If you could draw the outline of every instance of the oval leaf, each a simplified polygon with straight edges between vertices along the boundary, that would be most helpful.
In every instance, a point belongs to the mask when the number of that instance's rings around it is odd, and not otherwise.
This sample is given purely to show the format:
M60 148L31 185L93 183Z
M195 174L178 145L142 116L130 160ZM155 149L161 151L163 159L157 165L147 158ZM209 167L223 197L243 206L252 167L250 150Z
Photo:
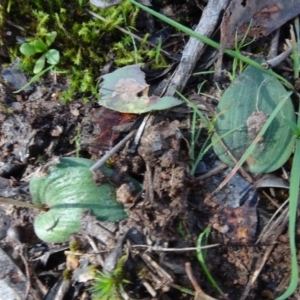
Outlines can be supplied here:
M45 65L45 54L43 54L36 62L34 68L33 72L35 73L33 74L37 74L40 73L43 69Z
M29 43L25 43L21 45L20 48L21 53L27 56L30 56L36 53L36 50L34 46L33 46Z
M33 176L30 182L30 192L34 203L38 205L45 205L51 208L49 211L39 215L35 218L34 227L37 236L44 241L57 243L67 241L70 235L79 231L80 227L80 218L84 211L90 210L99 220L113 222L121 220L127 217L122 205L116 202L116 189L111 183L103 183L100 185L96 185L93 179L93 174L89 169L95 162L82 158L69 158L61 158L58 164L50 166L46 173L38 173ZM106 175L110 176L115 172L111 169L103 167L100 169Z
M36 40L31 43L34 48L35 48L36 52L41 53L45 52L45 50L46 52L48 48L47 46L43 41L39 40Z
M223 136L222 141L234 157L239 160L256 137L280 101L288 97L288 93L280 82L274 77L252 66L248 66L245 70L230 87L226 90L221 99L218 106L219 116L215 123L215 130L219 136ZM288 98L280 111L276 116L261 139L257 143L254 149L246 160L246 168L250 171L256 173L267 173L275 170L279 168L285 163L292 153L294 142L293 134L284 118L295 122L295 113L291 99ZM220 160L231 166L235 165L225 150L219 142L216 136L213 139L215 151ZM230 130L234 131L226 135Z
M47 62L52 65L54 65L58 64L58 63L60 59L60 55L59 51L54 49L49 49L51 50L48 50L46 54Z

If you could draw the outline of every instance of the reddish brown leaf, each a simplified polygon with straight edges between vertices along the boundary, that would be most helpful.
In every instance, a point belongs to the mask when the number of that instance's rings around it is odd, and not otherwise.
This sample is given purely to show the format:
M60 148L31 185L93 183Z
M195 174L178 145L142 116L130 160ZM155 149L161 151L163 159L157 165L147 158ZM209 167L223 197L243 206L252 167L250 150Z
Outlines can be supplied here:
M99 132L99 136L96 137L89 146L89 151L91 154L98 155L100 150L108 150L112 148L115 144L116 139L119 137L119 133L115 133L112 127L132 122L134 122L138 115L129 114L125 114L121 113L102 107L94 110L90 113L93 120L94 130Z

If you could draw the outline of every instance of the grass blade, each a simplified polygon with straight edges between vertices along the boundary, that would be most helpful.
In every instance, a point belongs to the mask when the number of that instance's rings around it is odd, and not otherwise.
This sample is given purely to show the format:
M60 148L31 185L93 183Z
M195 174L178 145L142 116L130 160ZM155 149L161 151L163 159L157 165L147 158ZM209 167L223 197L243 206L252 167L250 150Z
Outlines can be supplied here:
M224 294L219 286L210 273L205 262L205 251L201 250L202 242L204 238L206 243L207 243L207 239L210 232L210 228L208 226L199 236L197 240L197 247L198 249L196 250L197 254L197 258L206 276L211 284L220 295L224 295Z
M296 245L295 238L296 227L297 211L299 194L300 176L300 140L297 136L296 142L296 146L292 166L290 179L289 206L289 235L291 258L291 278L290 283L287 289L283 294L275 300L282 300L286 299L293 294L297 287L298 283L299 276ZM298 116L297 124L298 130L300 127L300 119ZM300 105L298 110L300 113Z

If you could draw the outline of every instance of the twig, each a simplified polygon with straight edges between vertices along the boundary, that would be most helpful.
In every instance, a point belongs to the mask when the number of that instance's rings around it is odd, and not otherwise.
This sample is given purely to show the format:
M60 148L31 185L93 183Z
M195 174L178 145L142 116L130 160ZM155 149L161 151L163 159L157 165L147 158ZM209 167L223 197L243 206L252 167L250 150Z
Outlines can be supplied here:
M85 236L87 239L94 252L97 253L97 256L96 256L98 260L99 265L102 267L104 266L104 261L102 257L98 251L98 249L95 242L94 241L87 233Z
M218 300L215 298L213 298L206 294L204 292L200 286L199 285L194 275L193 275L191 266L190 262L186 262L185 264L185 268L187 275L189 279L192 284L195 291L195 300L201 299L204 300Z
M160 252L158 251L165 252L176 252L191 251L195 251L201 249L205 249L214 248L220 246L220 244L211 244L213 245L208 245L199 247L195 247L177 248L165 248L157 246L139 245L133 245L130 247L135 248L140 248L147 249L147 251L155 251Z
M95 171L101 167L109 158L122 148L122 147L136 132L136 130L135 130L133 131L132 131L126 136L115 146L109 151L99 160L90 168L90 171Z
M186 84L194 69L196 64L200 57L206 45L198 39L191 37L185 47L183 51L182 57L180 63L175 72L171 80L168 88L166 92L166 96L173 96L176 90L180 92L183 90ZM208 37L213 33L218 22L220 14L227 6L229 1L227 0L210 0L204 10L198 25L195 30L195 32Z
M147 182L146 197L148 197L150 201L150 203L154 204L154 195L153 180L152 171L150 166L148 162L146 162L146 170Z
M279 55L266 61L261 64L264 68L269 69L270 69L278 65L287 58L289 57L292 52L292 47L290 47Z
M271 218L265 226L259 236L256 242L256 244L263 243L265 243L267 238L268 237L272 235L274 230L274 227L278 226L278 221L280 224L281 220L279 216L278 219L277 217L284 207L285 206L289 203L289 199L287 199L276 211L272 216ZM285 214L287 209L285 209L282 213L283 216ZM277 219L275 220L276 217Z
M36 209L42 211L46 211L47 209L43 207L33 204L25 202L18 200L16 200L9 198L0 197L0 204L11 205L19 207L27 208L31 208Z
M272 38L270 47L269 52L267 58L268 60L273 58L277 56L278 50L279 39L280 31L278 28L275 32L275 33Z
M20 241L18 241L20 249L20 256L22 260L25 267L25 271L27 279L28 280L25 293L24 298L25 299L27 300L30 292L31 284L31 279L29 267L27 260L24 254L24 247Z
M132 153L136 152L136 149L139 144L139 142L143 133L147 123L151 115L151 112L144 117L144 118L141 124L137 130L135 137L128 151Z
M223 170L227 168L229 168L227 167L229 166L224 163L219 163L221 164L217 166L208 172L200 176L196 177L197 180L203 180L217 174Z

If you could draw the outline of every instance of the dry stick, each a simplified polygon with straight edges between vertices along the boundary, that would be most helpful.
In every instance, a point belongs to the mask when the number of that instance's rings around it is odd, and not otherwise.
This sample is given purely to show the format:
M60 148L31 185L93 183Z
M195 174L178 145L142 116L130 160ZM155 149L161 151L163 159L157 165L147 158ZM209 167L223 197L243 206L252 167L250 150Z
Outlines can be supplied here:
M109 151L99 160L90 168L90 171L95 171L101 167L111 156L121 149L124 144L136 133L136 130L133 130L126 136L115 146Z
M150 201L151 204L155 203L154 202L154 193L153 180L152 171L150 166L148 162L146 162L146 169L147 183L146 196Z
M267 238L269 236L271 236L275 226L277 226L279 225L275 222L281 222L279 216L276 221L275 219L283 209L289 202L289 199L287 199L276 211L272 216L261 232L255 244L263 243ZM284 214L284 211L281 213Z
M20 248L20 256L22 260L25 267L25 271L28 282L27 283L24 299L26 299L27 300L30 292L31 286L31 279L29 267L27 260L24 254L24 247L20 241L18 241Z
M96 259L97 257L97 261L102 268L104 265L104 261L101 255L99 254L101 253L97 253L98 251L98 249L95 242L94 241L87 233L85 236L85 237L88 241L91 247L96 254L97 252Z
M25 202L19 200L15 200L11 198L0 197L0 204L11 205L19 207L28 208L38 209L39 210L46 211L47 209L43 207L33 204Z
M136 134L132 143L129 149L129 151L133 153L137 151L136 150L142 135L147 124L149 119L152 123L152 118L150 118L151 114L151 112L144 117L143 121L137 130Z
M232 170L226 177L223 181L218 187L217 189L216 189L207 196L204 201L208 200L209 199L223 188L230 180L235 174L238 170L239 170L244 178L248 181L253 184L254 182L253 178L246 172L242 166L241 166L238 168L236 167L238 162L232 154L227 148L225 144L222 141L217 133L215 132L214 134L219 141L218 141L223 148L226 152L229 157L230 157L235 164L236 165Z
M154 44L147 41L143 41L143 39L142 38L127 30L117 25L114 26L114 27L122 32L131 36L135 39L142 43L142 40L145 44L154 48L157 48L157 45ZM102 20L103 22L108 23L108 22L106 19L99 15L87 9L85 10L91 15L98 19ZM160 49L161 54L162 53L169 58L173 60L175 58L166 51L162 49Z
M280 30L278 28L275 32L275 33L272 38L270 47L269 52L267 58L268 60L273 58L277 56L278 52L279 38L280 34Z
M292 51L292 47L290 47L279 55L273 58L269 59L261 64L264 68L269 69L274 67L278 65L291 55Z
M245 300L250 292L251 288L259 275L265 264L269 256L276 244L274 242L273 244L269 246L266 250L264 256L256 263L257 267L256 269L250 278L247 284L241 297L240 296L240 300ZM282 233L285 229L289 219L289 208L286 208L279 218L281 222L281 224L277 227L276 232L274 226L273 229L272 233L273 231L272 237L275 242L277 239ZM277 221L276 224L277 226Z
M201 250L206 249L218 247L222 244L210 244L212 245L208 245L199 247L194 247L176 248L166 248L157 246L139 245L131 245L132 248L140 248L145 249L150 252L152 251L163 252L180 252L191 251L195 251L201 249Z
M200 299L205 300L216 300L218 299L208 296L210 295L205 294L201 287L199 285L194 275L193 274L190 262L186 262L185 264L185 268L187 275L189 279L192 284L196 294L194 299L196 300Z
M223 170L228 168L228 165L227 164L221 163L221 164L209 171L203 175L196 177L197 180L203 180L219 173Z
M216 189L207 196L204 201L208 200L210 198L222 189L229 181L235 174L238 170L246 180L253 184L254 182L253 178L250 176L242 166L241 165L239 169L233 169L220 184L217 189ZM238 162L227 148L225 144L223 143L221 139L220 138L219 142L228 155L233 161L237 166ZM278 208L279 206L268 194L266 191L262 190L263 195L276 207ZM206 174L197 178L197 179L201 179L209 177L213 175L211 172L209 172L210 174L209 176L205 176ZM220 169L222 169L222 165L221 165L210 171L212 171L219 171L218 167L220 167ZM214 133L217 139L219 139L219 136L216 132Z
M176 90L180 92L183 90L201 55L206 45L203 42L191 36L183 51L180 63L175 72L170 82L165 95L170 96L174 96ZM219 19L221 13L227 6L229 2L228 0L209 0L207 5L202 14L200 21L195 30L198 33L204 36L210 37L215 29Z

